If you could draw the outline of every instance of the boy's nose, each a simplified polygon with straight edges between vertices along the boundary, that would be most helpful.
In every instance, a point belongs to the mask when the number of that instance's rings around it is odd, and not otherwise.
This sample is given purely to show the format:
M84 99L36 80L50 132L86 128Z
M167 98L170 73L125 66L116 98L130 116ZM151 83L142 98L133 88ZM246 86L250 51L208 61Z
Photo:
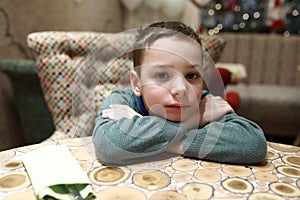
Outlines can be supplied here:
M188 87L187 89L188 85L187 87L187 82L184 77L180 76L175 76L177 77L172 80L172 84L170 88L172 95L185 95L187 91Z

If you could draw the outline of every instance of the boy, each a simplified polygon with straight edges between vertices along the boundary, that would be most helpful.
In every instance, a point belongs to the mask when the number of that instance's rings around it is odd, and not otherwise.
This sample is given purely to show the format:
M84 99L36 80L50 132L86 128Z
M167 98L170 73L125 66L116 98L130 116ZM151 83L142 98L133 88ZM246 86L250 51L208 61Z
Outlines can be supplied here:
M215 97L202 90L203 78L202 68L203 60L201 41L198 35L194 30L179 22L158 22L139 30L134 43L133 57L134 69L130 75L132 89L115 90L102 104L96 122L93 134L93 141L95 146L97 157L105 163L121 165L140 162L146 160L157 159L167 156L174 156L174 154L220 162L226 162L238 164L247 164L260 162L265 158L267 145L262 129L256 124L235 114L227 102L219 97Z

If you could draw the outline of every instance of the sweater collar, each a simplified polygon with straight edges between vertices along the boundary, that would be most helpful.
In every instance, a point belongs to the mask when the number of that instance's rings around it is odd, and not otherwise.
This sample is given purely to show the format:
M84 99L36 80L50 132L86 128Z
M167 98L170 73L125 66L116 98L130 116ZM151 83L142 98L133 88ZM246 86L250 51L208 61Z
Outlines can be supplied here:
M137 96L138 105L139 105L141 111L143 116L148 116L149 114L145 107L142 97L143 96Z

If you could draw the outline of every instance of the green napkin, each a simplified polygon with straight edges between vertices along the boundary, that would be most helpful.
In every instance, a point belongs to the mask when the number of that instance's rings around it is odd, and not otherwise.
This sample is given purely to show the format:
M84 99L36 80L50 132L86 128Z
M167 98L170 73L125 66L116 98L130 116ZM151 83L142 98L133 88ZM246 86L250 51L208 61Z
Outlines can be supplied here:
M50 145L38 149L28 153L23 156L23 162L29 176L31 180L32 185L39 200L40 199L50 199L69 200L73 200L75 195L80 195L84 199L91 199L95 198L95 193L93 189L90 181L87 176L83 171L79 164L74 158L68 148L64 145Z

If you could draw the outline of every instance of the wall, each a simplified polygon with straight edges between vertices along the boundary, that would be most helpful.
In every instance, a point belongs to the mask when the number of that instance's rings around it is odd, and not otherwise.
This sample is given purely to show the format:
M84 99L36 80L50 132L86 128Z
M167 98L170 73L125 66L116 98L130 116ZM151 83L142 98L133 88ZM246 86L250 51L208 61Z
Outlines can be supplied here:
M107 32L119 32L125 30L139 27L156 21L167 20L177 20L182 21L191 26L197 29L199 22L199 10L187 0L177 0L177 1L185 2L181 13L174 17L171 17L165 14L164 10L173 11L172 6L177 5L174 0L168 1L167 8L162 7L154 11L146 2L154 3L159 1L165 3L167 0L140 0L141 3L134 12L129 12L124 5L122 0L0 0L0 60L17 58L22 59L32 59L33 57L27 48L26 38L29 33L43 31L84 31ZM4 74L0 72L0 150L20 145L24 142L22 136L20 129L20 123L14 105L14 95L12 91L12 85L9 78Z
M122 18L121 5L119 0L37 0L0 0L0 59L11 58L32 58L26 47L26 36L31 32L55 30L58 31L92 31L117 32L122 30Z
M108 32L118 32L122 30L122 6L119 0L0 0L0 60L16 58L21 59L32 59L32 56L27 48L26 38L29 33L41 31L85 31ZM22 145L24 141L21 130L16 108L15 109L14 95L12 91L12 85L8 76L0 72L0 150Z
M108 32L117 32L142 26L156 21L167 20L179 20L197 29L200 23L200 11L191 1L176 0L182 3L182 11L178 15L170 16L176 8L175 0L157 0L153 1L149 0L138 0L141 2L131 13L122 2L131 0L50 0L0 0L0 59L13 58L23 58L27 59L32 57L27 49L26 40L27 35L32 32L43 31L85 31ZM160 2L166 4L160 6L155 10L150 6L156 2ZM165 13L168 11L169 15Z
M200 20L200 9L193 4L192 1L186 0L134 0L137 2L141 2L134 8L129 9L124 2L130 2L130 0L121 0L124 11L125 20L124 21L124 29L130 29L135 28L152 23L158 21L181 21L195 29L199 28Z

